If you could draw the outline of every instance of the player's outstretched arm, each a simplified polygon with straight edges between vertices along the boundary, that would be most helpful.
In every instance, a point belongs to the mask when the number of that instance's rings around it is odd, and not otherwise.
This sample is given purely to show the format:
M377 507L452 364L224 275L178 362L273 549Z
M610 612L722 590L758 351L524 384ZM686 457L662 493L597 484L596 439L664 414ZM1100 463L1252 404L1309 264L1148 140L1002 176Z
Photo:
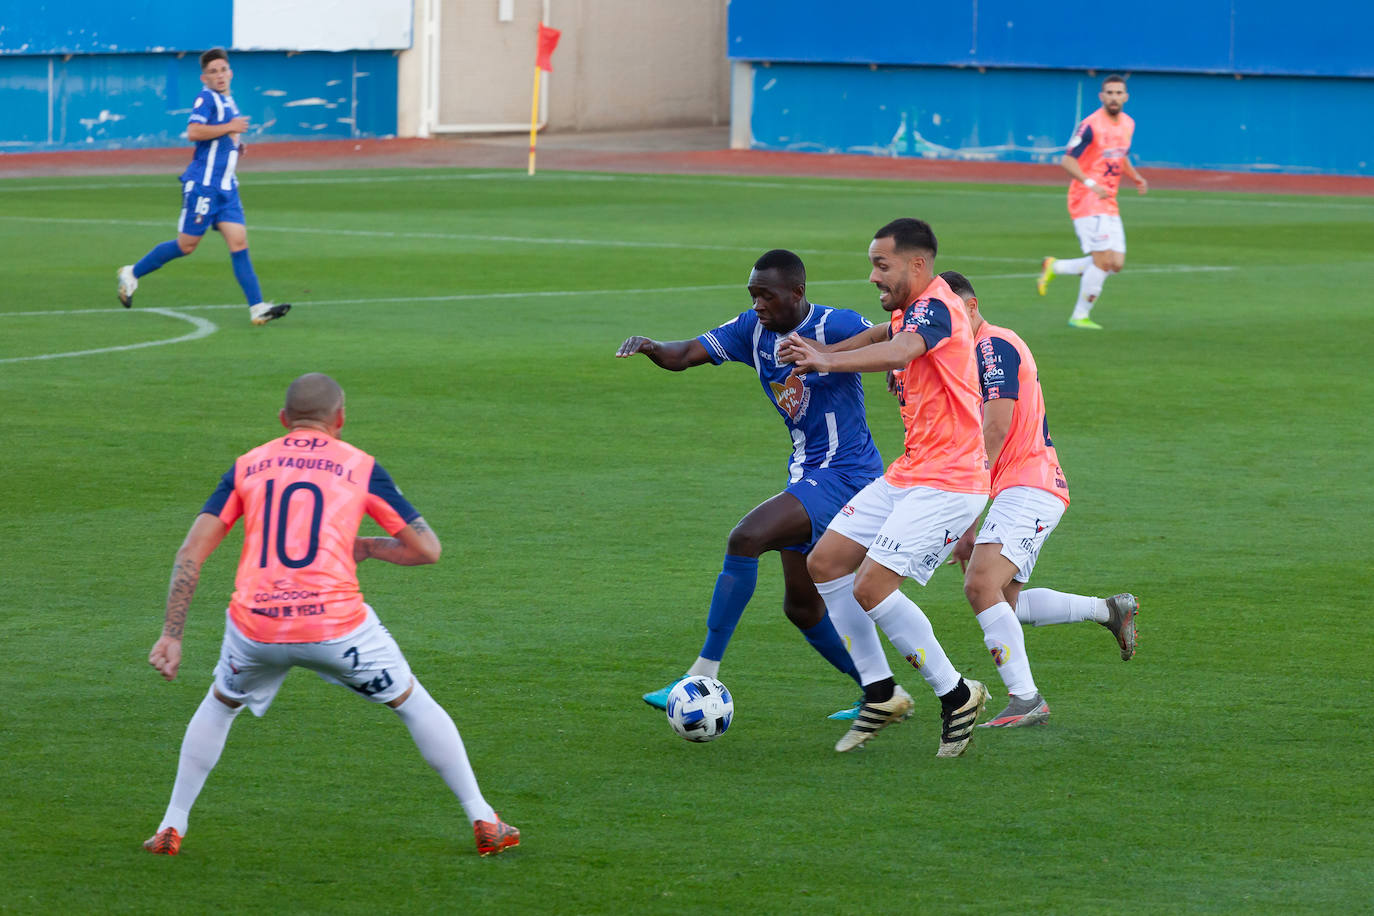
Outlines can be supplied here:
M187 613L197 587L201 569L205 561L222 541L229 528L217 516L204 512L197 516L176 555L167 597L164 625L161 635L150 652L149 663L168 681L175 679L182 656L182 641Z
M873 326L849 338L823 346L818 346L817 349L827 352L843 352L886 341L890 335L889 324L882 324Z
M845 351L822 352L816 349L814 342L794 334L787 337L779 347L779 359L794 365L793 373L798 375L813 371L826 372L880 372L902 368L925 353L927 348L924 338L913 332L902 332L891 338ZM885 338L889 329L885 326L869 331L879 331Z
M710 358L704 346L695 338L688 340L661 342L640 336L633 336L624 341L615 354L616 358L625 358L642 353L660 367L672 371L680 371L709 362Z
M441 556L441 545L437 536L422 517L418 517L392 537L376 537L356 538L354 542L354 562L372 558L403 566L426 565L436 563Z

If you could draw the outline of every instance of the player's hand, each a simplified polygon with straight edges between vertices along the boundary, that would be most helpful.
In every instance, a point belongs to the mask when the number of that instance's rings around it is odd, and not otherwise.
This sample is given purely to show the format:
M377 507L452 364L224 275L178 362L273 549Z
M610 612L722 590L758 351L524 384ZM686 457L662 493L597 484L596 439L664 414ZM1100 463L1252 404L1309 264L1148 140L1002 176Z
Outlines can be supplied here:
M358 537L354 540L352 553L355 564L359 563L371 556L369 548L371 539Z
M248 116L238 115L225 124L229 128L227 132L233 134L240 134L246 132L250 125Z
M182 639L162 635L155 644L149 655L149 664L161 673L166 680L171 681L176 677L182 657Z
M639 353L650 354L657 345L656 341L642 336L635 336L629 338L622 343L615 354L616 358L626 358Z
M1148 191L1148 181L1142 176L1140 176L1135 179L1135 183L1139 194L1144 196Z
M822 352L816 347L815 342L794 334L790 334L780 342L778 349L778 357L781 362L793 364L793 375L802 375L814 371L827 371L829 366L828 355Z
M1110 191L1101 183L1096 183L1091 189L1096 196L1100 199L1107 199L1110 195Z
M973 550L975 537L972 529L959 539L945 565L960 565L961 572L965 572Z
M888 392L895 396L899 395L900 381L902 370L888 370L886 374L886 383Z

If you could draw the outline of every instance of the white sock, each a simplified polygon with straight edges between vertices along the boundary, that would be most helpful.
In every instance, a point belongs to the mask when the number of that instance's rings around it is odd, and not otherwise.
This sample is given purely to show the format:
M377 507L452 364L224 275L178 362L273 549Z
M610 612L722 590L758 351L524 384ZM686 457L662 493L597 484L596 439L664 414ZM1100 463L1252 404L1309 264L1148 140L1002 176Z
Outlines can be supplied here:
M1022 628L1010 605L1004 601L978 613L977 619L984 632L984 641L992 656L1009 693L1020 699L1029 699L1037 693L1027 656Z
M1084 256L1076 259L1056 259L1053 264L1053 274L1058 275L1075 275L1082 274L1087 267L1093 264L1092 256Z
M960 675L948 658L935 636L932 625L921 609L898 589L868 612L873 621L880 627L896 647L922 675L937 696L943 696L958 686Z
M699 675L717 678L720 666L720 661L707 659L699 656L686 673L689 676L697 676Z
M1077 301L1072 315L1072 319L1080 319L1089 317L1094 304L1101 293L1108 273L1095 265L1089 265L1083 272Z
M395 711L405 724L425 760L441 777L458 798L470 822L496 820L495 812L482 796L458 731L450 716L429 694L417 678L410 696Z
M1100 598L1064 593L1044 588L1023 590L1019 595L1015 614L1021 623L1039 626L1086 621L1105 623L1110 619L1106 601Z
M243 707L231 708L216 698L212 687L189 722L182 742L177 772L169 806L158 828L159 832L168 827L174 827L182 837L187 833L189 814L209 774L216 765L224 747L232 723Z
M815 583L822 596L833 624L844 641L859 674L861 683L867 685L893 676L873 621L851 594L855 575L851 574L825 583Z

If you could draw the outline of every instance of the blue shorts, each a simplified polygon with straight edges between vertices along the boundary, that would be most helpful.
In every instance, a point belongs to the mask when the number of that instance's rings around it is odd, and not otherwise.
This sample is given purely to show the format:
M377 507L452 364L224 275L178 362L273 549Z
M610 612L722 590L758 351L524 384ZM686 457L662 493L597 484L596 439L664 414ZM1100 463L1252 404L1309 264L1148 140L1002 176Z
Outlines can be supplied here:
M205 186L194 181L185 181L183 187L183 205L178 224L178 232L195 236L203 236L208 229L222 222L245 224L245 218L236 186L227 191L219 188Z
M876 474L850 473L828 468L807 470L800 480L788 485L784 492L790 493L800 501L810 517L812 529L810 541L782 548L807 555L826 530L835 515L852 497L866 486L881 473L881 467Z

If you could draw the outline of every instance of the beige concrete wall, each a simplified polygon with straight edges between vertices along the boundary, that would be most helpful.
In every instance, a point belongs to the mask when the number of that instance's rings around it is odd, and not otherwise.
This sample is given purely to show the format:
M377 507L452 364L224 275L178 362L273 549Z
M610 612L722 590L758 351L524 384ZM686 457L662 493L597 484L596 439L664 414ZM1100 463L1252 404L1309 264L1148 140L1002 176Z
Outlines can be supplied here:
M547 96L548 130L564 132L728 123L730 107L730 67L726 56L727 0L548 0L548 24L563 31L562 38L553 59L554 73L544 75ZM437 47L439 71L437 104L431 105L429 117L438 125L528 125L530 115L536 30L547 0L507 0L513 20L499 21L500 0L415 0L415 46L400 57L399 131L404 137L421 133L425 120L425 54ZM432 15L430 4L438 4L438 40L426 45L426 17Z

